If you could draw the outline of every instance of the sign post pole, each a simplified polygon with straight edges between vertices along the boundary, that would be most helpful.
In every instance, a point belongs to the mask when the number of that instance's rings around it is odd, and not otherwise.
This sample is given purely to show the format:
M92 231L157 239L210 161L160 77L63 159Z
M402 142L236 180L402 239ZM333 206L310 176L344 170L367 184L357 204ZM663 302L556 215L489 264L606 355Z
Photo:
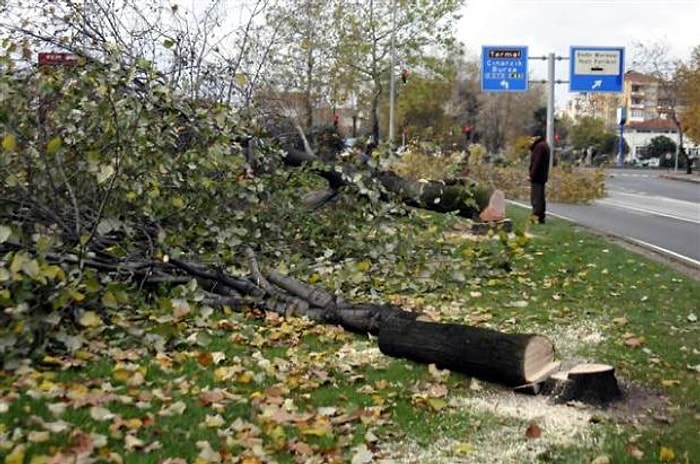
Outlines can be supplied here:
M549 53L547 58L548 68L548 75L547 110L546 133L546 139L550 147L549 167L552 168L554 163L555 146L554 133L554 117L555 95L555 53Z

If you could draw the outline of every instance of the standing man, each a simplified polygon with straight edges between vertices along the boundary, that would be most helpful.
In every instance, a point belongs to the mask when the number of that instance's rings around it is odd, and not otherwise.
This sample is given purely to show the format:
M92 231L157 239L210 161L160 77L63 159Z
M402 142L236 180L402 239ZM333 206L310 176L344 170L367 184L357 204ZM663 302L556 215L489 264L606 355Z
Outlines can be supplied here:
M537 222L541 224L545 223L546 200L545 193L545 185L548 180L549 167L551 152L548 144L544 137L544 131L541 127L537 127L532 133L533 137L530 152L529 179L531 186L531 201L533 218L536 218Z

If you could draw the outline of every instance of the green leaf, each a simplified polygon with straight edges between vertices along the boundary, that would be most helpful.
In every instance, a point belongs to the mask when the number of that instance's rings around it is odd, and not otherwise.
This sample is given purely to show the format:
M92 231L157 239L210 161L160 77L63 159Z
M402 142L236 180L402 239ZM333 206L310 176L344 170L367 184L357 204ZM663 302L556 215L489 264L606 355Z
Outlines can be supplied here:
M10 237L12 233L12 231L10 227L4 225L0 225L0 243L5 243Z
M433 410L438 411L442 410L448 406L448 404L445 400L438 398L429 398L427 401Z
M117 299L114 294L110 291L106 291L102 297L102 303L105 307L114 309L118 308L119 305Z
M168 49L172 48L175 42L173 40L169 39L165 39L162 45L167 49Z
M60 148L62 145L62 139L58 136L57 136L53 138L47 143L46 150L48 154L53 154L57 152Z
M80 317L78 321L81 326L88 327L92 327L92 328L101 326L102 322L98 314L93 311L85 311Z
M110 164L100 164L100 170L97 174L97 180L98 184L102 184L108 180L113 176L115 172L114 167Z
M14 151L16 147L16 141L15 136L11 134L7 134L3 139L2 146L5 151Z

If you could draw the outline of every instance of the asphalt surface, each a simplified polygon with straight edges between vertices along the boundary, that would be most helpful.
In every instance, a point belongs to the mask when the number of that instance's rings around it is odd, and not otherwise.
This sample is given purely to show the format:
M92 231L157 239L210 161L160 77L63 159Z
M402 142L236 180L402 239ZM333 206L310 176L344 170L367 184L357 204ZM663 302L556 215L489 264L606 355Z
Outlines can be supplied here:
M592 205L548 204L548 215L565 219L602 235L636 252L665 263L700 280L700 230L698 226L700 219L700 186L688 188L687 182L700 184L700 175L697 171L690 175L680 172L649 170L612 169L607 172L609 192L607 197L596 202ZM634 187L644 188L644 192L635 192ZM513 203L529 208L523 201ZM664 182L658 182L658 178L663 178ZM656 177L656 183L649 180ZM679 182L665 182L671 180Z

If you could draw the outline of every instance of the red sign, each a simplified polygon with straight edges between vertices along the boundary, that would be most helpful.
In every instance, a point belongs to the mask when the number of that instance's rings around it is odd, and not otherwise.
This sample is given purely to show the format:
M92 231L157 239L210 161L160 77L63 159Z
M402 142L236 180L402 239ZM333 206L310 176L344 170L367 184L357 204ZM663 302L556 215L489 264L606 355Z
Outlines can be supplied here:
M78 64L78 56L74 54L70 53L60 52L40 52L38 55L38 65L59 66L74 66Z

